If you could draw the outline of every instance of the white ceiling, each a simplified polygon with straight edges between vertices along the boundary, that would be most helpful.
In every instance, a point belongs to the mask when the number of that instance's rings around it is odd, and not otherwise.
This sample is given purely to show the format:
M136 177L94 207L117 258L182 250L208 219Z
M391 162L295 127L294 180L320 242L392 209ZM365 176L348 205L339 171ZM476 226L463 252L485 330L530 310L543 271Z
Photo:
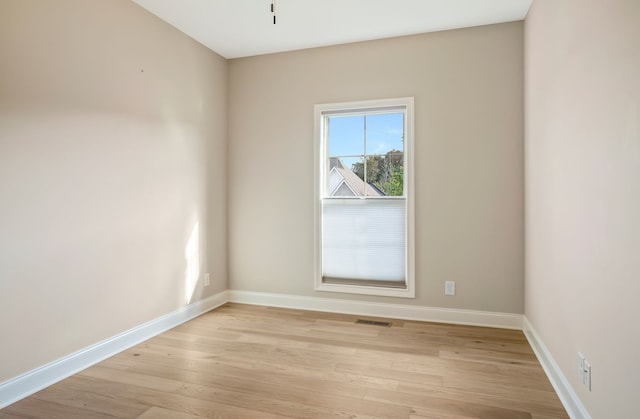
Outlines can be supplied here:
M133 1L226 58L233 58L314 47L482 25L520 20L524 19L533 0L275 0L277 21L275 25L270 10L271 0L133 0Z

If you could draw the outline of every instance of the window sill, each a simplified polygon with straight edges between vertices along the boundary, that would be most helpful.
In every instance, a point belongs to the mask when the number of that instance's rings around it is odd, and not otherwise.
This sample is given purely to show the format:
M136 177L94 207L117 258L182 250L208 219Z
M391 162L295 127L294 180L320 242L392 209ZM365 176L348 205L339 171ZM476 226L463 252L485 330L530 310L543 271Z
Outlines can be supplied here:
M316 284L315 290L318 291L332 292L353 294L366 295L371 295L404 298L415 298L415 292L412 287L406 288L395 288L379 287L363 285L335 284L327 283Z

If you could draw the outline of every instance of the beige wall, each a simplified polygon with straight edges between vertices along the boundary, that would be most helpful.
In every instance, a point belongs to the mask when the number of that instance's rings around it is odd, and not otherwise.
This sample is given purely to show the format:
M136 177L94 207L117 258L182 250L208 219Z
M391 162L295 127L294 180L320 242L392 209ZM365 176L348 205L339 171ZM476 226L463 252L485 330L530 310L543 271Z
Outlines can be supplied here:
M640 3L636 0L565 0L561 1L535 0L526 20L526 207L526 314L593 418L623 418L640 417L637 379L640 369L636 361L640 347L640 256ZM592 391L588 393L579 382L577 374L577 351L583 353L592 366Z
M231 289L433 306L517 313L523 312L523 22L511 23L231 60L229 66L229 272ZM415 96L416 202L416 300L320 293L313 290L314 223L313 212L313 106L318 103ZM444 297L444 280L457 280L457 297Z
M516 313L523 311L523 24L519 22L226 61L128 1L61 1L5 0L0 5L0 322L1 348L0 382L164 314L185 304L185 248L196 223L200 231L200 277L191 302L228 288L246 290ZM416 97L416 300L319 293L313 292L313 104L403 96ZM457 297L443 297L444 280L457 280ZM203 272L212 272L212 287L202 288ZM231 281L227 283L227 243Z
M0 4L0 338L0 382L177 309L185 304L185 248L196 222L200 229L200 281L205 270L212 273L212 286L205 289L198 282L192 301L226 289L226 108L227 62L127 0L59 0L53 1L3 0Z

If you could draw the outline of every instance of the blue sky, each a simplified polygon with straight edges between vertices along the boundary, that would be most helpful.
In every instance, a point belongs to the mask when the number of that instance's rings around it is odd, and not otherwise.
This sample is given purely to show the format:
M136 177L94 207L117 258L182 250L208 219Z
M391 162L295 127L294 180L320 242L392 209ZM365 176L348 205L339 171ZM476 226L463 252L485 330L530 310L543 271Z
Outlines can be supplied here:
M403 151L403 113L391 113L389 114L366 115L366 154L385 154L392 149ZM329 135L330 140L329 149L330 156L360 155L364 154L364 115L355 116L330 116Z

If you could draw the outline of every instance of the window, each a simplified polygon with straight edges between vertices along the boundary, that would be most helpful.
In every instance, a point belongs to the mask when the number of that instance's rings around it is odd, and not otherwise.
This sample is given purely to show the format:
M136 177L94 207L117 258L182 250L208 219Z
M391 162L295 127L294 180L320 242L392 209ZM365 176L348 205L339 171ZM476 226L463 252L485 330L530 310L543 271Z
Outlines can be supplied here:
M413 259L413 158L412 154L413 98L403 98L360 102L315 105L316 136L316 290L413 298L415 296Z

